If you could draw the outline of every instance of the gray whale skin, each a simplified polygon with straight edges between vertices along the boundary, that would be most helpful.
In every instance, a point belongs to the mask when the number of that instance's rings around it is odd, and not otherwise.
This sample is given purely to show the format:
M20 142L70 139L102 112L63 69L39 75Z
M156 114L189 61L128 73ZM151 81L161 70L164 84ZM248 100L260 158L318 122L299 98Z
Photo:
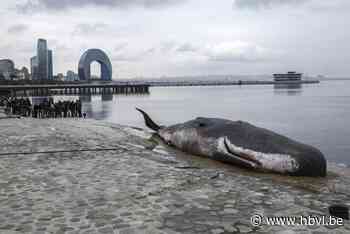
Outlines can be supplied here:
M188 153L213 159L243 167L259 171L270 172L295 176L325 177L327 173L327 163L322 153L317 149L311 146L303 144L268 130L254 126L246 122L240 121L232 121L224 119L210 118L204 118L200 117L181 124L166 127L157 125L149 116L149 115L140 109L136 108L143 116L145 120L146 126L153 130L168 144Z

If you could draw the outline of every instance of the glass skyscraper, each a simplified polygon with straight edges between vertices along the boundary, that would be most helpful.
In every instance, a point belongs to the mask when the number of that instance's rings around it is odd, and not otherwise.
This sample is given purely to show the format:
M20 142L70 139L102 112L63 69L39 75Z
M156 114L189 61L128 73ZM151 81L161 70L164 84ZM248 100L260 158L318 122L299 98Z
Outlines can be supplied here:
M44 39L38 39L37 50L37 55L31 58L31 67L32 79L35 80L53 80L53 54L52 50L48 50L47 43L48 42Z
M53 80L53 62L52 55L53 57L52 51L53 50L48 50L48 78L49 80Z
M38 41L37 50L38 70L38 79L41 80L45 80L49 78L48 73L49 75L48 68L48 54L47 45L47 41L43 39L39 39Z
M34 80L38 80L38 61L37 56L35 56L31 58L31 79Z

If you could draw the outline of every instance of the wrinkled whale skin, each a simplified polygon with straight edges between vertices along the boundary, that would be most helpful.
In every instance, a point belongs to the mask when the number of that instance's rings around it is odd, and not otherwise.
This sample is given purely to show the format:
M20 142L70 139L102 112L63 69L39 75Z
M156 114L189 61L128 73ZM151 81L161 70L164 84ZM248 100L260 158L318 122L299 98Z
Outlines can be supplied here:
M168 144L188 153L213 159L260 171L272 172L296 176L307 176L322 177L326 176L327 168L327 163L322 153L317 149L313 147L293 140L266 129L257 127L246 122L240 121L234 121L216 118L206 118L200 117L184 123L166 127L160 127L152 121L146 113L138 109L144 116L146 121L146 125L157 132L162 139Z

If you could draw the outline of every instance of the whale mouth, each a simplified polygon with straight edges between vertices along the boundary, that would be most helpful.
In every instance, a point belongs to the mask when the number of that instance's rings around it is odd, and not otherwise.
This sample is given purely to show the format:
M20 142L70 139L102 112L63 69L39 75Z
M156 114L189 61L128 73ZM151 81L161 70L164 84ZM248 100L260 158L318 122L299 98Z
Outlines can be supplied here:
M257 169L262 168L262 163L256 159L255 158L254 156L244 152L236 150L231 147L230 146L229 139L228 141L227 137L224 137L224 145L226 149L227 153L229 153L231 157L232 157L237 160L244 166L249 168L253 168Z

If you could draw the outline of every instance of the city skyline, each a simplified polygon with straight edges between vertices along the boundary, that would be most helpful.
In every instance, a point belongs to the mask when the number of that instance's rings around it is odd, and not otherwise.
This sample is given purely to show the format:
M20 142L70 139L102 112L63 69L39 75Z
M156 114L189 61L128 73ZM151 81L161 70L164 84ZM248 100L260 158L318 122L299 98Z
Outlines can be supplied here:
M274 0L260 1L225 0L220 2L187 0L179 1L133 1L125 2L114 0L100 3L92 0L80 1L80 5L73 1L69 2L65 1L54 4L50 1L44 0L34 2L22 1L21 3L5 0L0 11L2 26L1 33L5 37L0 43L1 58L10 58L20 67L24 66L29 67L29 60L35 50L34 42L38 38L44 38L48 40L54 53L53 58L56 73L65 73L69 70L77 72L78 61L82 53L90 48L102 48L110 57L115 74L114 78L155 77L168 76L237 74L242 75L269 74L294 70L313 75L340 76L348 76L350 69L346 64L350 59L347 42L350 37L345 24L349 19L347 12L350 8L350 2L343 0L337 0L330 2L310 0L296 1L278 1ZM93 70L97 66L93 63Z

